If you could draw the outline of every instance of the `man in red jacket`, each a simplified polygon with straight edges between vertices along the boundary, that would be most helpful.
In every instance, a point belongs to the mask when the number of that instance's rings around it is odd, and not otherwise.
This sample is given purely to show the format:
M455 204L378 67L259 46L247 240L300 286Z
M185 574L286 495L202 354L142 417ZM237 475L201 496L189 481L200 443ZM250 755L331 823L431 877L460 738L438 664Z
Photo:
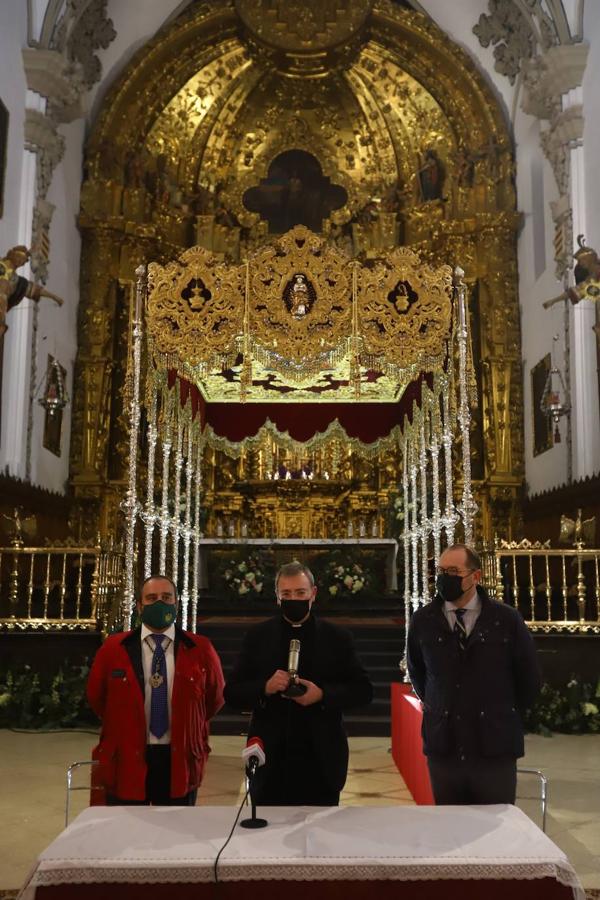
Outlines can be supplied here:
M92 756L99 763L94 772L94 784L104 787L108 805L194 805L210 748L208 743L209 721L223 705L223 674L219 658L209 639L183 630L176 625L177 597L175 585L165 576L151 576L142 585L137 607L142 626L132 631L109 636L97 653L90 672L87 689L88 702L102 721L100 741Z

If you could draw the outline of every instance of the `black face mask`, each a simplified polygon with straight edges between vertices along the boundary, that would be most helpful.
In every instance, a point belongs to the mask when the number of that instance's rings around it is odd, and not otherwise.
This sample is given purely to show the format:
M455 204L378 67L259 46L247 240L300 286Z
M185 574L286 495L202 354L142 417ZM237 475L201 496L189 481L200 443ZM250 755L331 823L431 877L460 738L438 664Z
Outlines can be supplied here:
M438 594L447 602L454 603L463 595L464 591L462 585L463 577L458 575L441 574L436 577L436 589Z
M283 599L281 602L281 607L282 615L290 622L297 624L301 623L307 616L310 610L310 600L301 600Z

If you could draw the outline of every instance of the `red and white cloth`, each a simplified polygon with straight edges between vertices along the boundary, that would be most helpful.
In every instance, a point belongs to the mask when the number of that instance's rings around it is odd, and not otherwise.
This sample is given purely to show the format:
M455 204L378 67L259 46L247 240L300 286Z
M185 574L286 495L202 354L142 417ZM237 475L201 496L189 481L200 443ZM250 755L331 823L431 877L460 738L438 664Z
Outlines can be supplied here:
M261 808L260 814L269 820L268 828L252 831L237 827L219 862L219 881L347 881L516 880L552 879L564 886L575 900L585 900L579 881L565 854L517 807L502 806L416 807ZM214 861L231 828L236 812L235 807L93 807L83 812L40 856L20 896L21 900L34 900L38 886L98 884L199 884L212 882Z

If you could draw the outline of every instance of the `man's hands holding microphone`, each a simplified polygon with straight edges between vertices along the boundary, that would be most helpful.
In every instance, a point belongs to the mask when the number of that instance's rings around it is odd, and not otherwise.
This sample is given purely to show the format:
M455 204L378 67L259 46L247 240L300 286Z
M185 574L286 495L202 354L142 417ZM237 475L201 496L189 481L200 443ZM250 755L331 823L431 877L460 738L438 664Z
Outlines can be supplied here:
M289 672L282 670L276 670L272 676L267 681L264 689L267 696L283 691L288 687L290 680Z
M312 682L295 676L293 680L295 683L304 685L307 692L300 696L290 698L299 705L304 706L308 706L320 702L323 698L323 693L322 689ZM270 696L285 691L290 683L290 676L289 672L282 670L276 670L272 676L267 681L264 688L266 696Z

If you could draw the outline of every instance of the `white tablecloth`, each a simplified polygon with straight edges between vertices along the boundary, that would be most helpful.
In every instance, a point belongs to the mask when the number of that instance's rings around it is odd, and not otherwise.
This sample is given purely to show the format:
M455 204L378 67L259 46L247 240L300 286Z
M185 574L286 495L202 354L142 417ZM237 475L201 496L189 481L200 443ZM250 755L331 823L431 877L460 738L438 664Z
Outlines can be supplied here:
M363 880L518 879L551 878L572 887L575 900L584 899L577 877L565 855L527 816L514 806L417 807L263 808L258 813L269 820L268 828L252 831L237 827L219 862L219 880ZM34 900L36 886L79 883L212 882L214 860L230 831L237 811L232 807L161 808L157 807L94 807L86 810L41 854L20 896L25 900Z

